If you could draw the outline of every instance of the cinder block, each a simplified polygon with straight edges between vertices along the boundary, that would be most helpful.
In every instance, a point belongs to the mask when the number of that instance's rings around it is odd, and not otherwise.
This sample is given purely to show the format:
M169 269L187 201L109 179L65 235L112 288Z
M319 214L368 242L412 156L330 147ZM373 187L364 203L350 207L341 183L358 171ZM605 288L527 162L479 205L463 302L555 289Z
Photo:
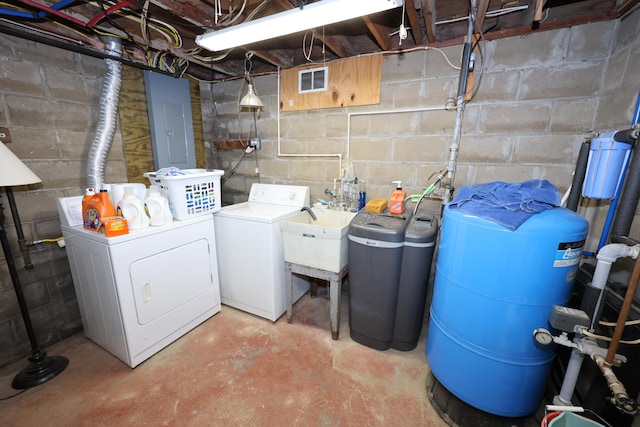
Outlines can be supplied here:
M3 61L0 70L0 92L11 93L34 96L45 96L45 86L41 74L41 69L39 65L31 63L19 61Z
M478 123L480 130L485 133L522 133L520 134L547 132L549 127L551 111L551 103L547 101L545 102L539 102L517 103L490 105L483 105L480 112Z
M50 97L61 100L65 100L85 103L93 97L96 93L100 93L102 87L93 87L90 81L88 84L84 76L69 72L50 68L45 68L45 74L47 90Z
M556 64L561 65L565 60L566 52L570 37L570 29L560 29L562 30L532 33L526 36L504 38L489 42L496 45L493 48L493 53L488 60L486 65L489 70L494 71L509 69L523 69Z
M426 162L430 163L437 162L443 162L448 150L450 139L438 136L430 136L417 135L408 137L398 137L394 138L393 162L418 163Z
M363 136L352 136L351 141L350 151L352 159L355 159L365 161L389 161L393 155L393 143L391 138L374 138Z
M14 95L6 96L6 105L13 125L45 129L50 132L52 129L81 130L85 130L90 127L92 119L86 105L78 103L42 99L33 97L29 97Z
M476 102L499 101L513 101L519 99L520 83L521 70L506 70L495 73L483 73L481 82L473 99Z
M464 163L510 163L515 141L513 136L508 134L503 134L499 135L477 136L463 136L460 141L458 161Z
M404 81L417 78L424 76L425 68L425 59L424 54L417 53L410 55L394 55L384 56L382 62L382 81L385 82Z
M591 100L585 99L583 100L559 100L554 103L551 119L550 131L555 132L566 132L585 133L593 128L594 118L596 110L596 104Z
M611 22L605 21L591 23L571 27L567 56L567 61L592 61L596 58L602 58L604 61L609 56L612 43L617 32L615 26L611 26Z
M584 140L584 136L571 134L567 135L556 134L547 136L519 135L515 136L516 143L513 155L513 163L518 164L526 163L533 164L561 164L574 165L581 145Z
M568 63L560 67L540 68L532 68L523 72L520 90L520 98L525 100L536 99L548 99L568 97L591 97L599 90L599 86L602 74L606 68L604 61L593 61L589 62Z

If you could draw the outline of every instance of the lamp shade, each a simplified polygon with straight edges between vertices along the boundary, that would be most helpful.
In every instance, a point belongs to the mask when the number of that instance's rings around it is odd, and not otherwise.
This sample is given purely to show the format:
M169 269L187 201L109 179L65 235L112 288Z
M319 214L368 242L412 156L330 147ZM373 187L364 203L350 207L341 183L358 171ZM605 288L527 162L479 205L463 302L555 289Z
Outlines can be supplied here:
M0 187L5 187L25 185L41 182L40 178L31 171L4 143L0 143Z
M240 104L241 107L250 108L259 108L263 107L263 104L259 97L256 95L254 87L252 83L248 83L247 94L241 99Z

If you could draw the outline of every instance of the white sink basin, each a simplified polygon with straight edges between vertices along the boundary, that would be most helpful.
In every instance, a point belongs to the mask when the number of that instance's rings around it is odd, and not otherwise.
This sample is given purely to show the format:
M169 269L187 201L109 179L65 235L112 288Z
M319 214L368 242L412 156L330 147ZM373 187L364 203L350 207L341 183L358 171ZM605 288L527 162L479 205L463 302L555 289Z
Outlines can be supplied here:
M348 263L348 243L347 236L349 225L356 213L324 209L311 209L318 219L314 221L308 212L303 211L279 222L283 234L284 254L285 261L305 266L312 267L333 272L340 272Z

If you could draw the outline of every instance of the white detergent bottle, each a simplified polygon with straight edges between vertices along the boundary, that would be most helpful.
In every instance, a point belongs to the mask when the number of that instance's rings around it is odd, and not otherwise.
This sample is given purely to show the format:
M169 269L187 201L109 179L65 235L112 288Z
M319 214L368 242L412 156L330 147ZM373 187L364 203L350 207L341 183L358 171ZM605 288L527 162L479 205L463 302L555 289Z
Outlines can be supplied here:
M145 200L145 206L146 212L149 217L151 226L160 226L170 224L173 220L173 216L170 210L168 201L156 188L151 188L148 196Z
M127 219L128 226L129 230L134 230L144 228L149 226L150 222L149 218L145 212L143 202L137 197L133 188L131 187L124 187L124 197L118 202L117 211L117 215L122 216Z

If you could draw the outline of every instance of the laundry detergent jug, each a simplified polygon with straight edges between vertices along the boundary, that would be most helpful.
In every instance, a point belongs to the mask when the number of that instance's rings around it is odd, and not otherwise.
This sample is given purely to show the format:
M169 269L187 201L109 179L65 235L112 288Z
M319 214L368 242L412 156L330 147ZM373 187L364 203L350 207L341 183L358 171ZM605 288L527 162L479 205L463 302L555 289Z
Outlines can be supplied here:
M146 212L149 217L151 226L159 226L171 223L173 220L173 216L170 210L168 201L156 188L152 188L148 196L145 200L145 208Z
M130 230L140 229L149 226L150 220L145 211L143 203L136 195L134 189L130 187L124 187L124 197L118 202L117 215L121 216L127 219L129 231Z

